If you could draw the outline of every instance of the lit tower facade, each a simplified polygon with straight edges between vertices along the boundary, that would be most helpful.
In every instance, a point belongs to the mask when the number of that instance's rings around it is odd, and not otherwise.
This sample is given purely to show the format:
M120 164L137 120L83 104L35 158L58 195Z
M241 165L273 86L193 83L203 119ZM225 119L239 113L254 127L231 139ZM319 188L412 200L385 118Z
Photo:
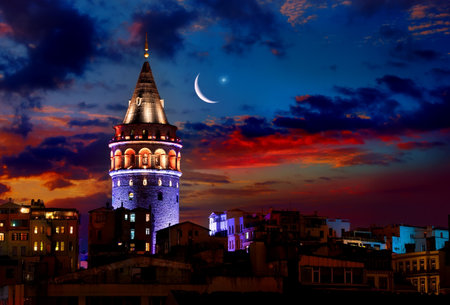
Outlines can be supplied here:
M129 101L128 109L122 124L114 126L115 134L109 145L110 149L111 166L109 173L112 179L112 203L114 208L124 207L130 209L141 207L151 209L151 214L153 242L152 249L153 253L156 240L156 231L179 222L179 180L181 176L180 163L181 156L180 151L182 147L181 140L176 136L177 127L168 123L164 109L164 101L160 98L148 60L146 60L143 65L132 97ZM145 58L148 59L148 45L146 37L145 50Z

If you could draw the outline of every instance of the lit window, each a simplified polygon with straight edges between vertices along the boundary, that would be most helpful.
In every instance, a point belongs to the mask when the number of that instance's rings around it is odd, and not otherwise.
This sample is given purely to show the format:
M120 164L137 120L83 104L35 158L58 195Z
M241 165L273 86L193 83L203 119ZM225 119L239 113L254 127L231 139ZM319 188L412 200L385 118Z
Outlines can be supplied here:
M56 227L55 230L56 234L59 234L60 232L60 227Z
M133 186L133 182L131 178L129 181L129 186Z
M128 214L125 214L124 217L125 220L128 220Z
M176 186L178 189L179 185L178 182L177 182Z
M4 223L2 222L0 222L0 227L3 227L4 225Z
M59 251L59 241L57 241L55 247L55 251Z
M160 179L158 179L158 186L161 186L162 184L162 180Z
M149 222L150 220L150 214L146 214L146 222Z
M64 234L65 232L65 228L63 225L61 228L61 234Z
M135 244L133 243L131 244L130 245L130 251L134 251L135 249Z
M34 243L34 248L33 246L34 251L38 251L38 243L36 240Z
M30 209L28 208L22 207L20 210L21 213L29 213L30 211Z
M146 234L146 235L150 235L150 228L146 228L146 232L145 230Z
M135 231L136 230L132 229L130 231L130 238L133 239L135 238Z
M61 243L61 251L64 251L64 248L65 244L63 240Z
M148 252L150 251L150 243L145 243L145 251Z
M120 186L120 180L117 181L117 186Z
M5 233L0 233L0 241L4 241L5 239Z
M145 177L143 180L143 185L146 186L147 184L147 180Z
M135 214L133 213L131 214L130 215L130 222L135 222Z
M36 225L34 228L34 234L38 234L38 228Z
M133 192L129 192L129 198L131 201L134 197L134 193Z
M172 187L172 181L170 179L169 184L169 186Z
M43 251L43 241L41 241L40 244L40 251Z
M70 234L73 234L74 232L74 227L72 226L71 225L69 230Z

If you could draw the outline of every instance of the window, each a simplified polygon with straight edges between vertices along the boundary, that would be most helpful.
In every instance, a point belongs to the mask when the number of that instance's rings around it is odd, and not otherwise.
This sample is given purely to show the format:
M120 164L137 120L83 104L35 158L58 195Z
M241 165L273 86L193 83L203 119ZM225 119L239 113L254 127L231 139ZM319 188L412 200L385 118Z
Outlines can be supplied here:
M43 244L44 246L43 241L41 241L40 244L40 250L42 253L43 249Z
M70 226L69 233L72 234L74 233L74 227L72 226Z
M169 186L172 187L172 181L170 179L169 184Z
M146 214L146 222L149 222L150 220L150 214Z
M129 186L133 186L133 182L131 178L129 181Z
M176 202L179 202L179 196L177 194L176 198Z
M145 243L145 251L148 252L150 251L150 243Z
M117 186L120 186L120 180L117 181Z
M135 238L135 231L136 230L132 229L130 231L130 238L133 239Z
M0 241L4 241L5 239L5 233L1 232L3 233L0 233Z
M147 184L147 180L145 177L143 180L143 185L146 186Z
M57 241L55 245L55 251L59 251L59 241Z
M146 228L145 231L146 235L150 235L150 228Z
M56 227L55 229L55 233L58 234L60 233L60 227Z
M4 223L2 222L0 222L0 227L4 227Z
M163 200L163 196L162 192L158 192L158 200Z
M125 220L128 220L128 214L125 214L124 217Z
M34 228L34 234L38 234L38 228L36 225Z
M135 214L133 213L131 214L130 215L130 222L135 222Z
M65 232L65 228L63 225L61 228L61 234L64 234Z
M38 242L36 241L35 240L33 250L36 251L38 251Z
M61 251L64 251L65 245L64 241L61 241L61 245L60 243L61 247Z
M159 177L158 182L158 186L162 186L162 181Z
M134 193L133 192L129 192L129 200L132 200L134 197Z

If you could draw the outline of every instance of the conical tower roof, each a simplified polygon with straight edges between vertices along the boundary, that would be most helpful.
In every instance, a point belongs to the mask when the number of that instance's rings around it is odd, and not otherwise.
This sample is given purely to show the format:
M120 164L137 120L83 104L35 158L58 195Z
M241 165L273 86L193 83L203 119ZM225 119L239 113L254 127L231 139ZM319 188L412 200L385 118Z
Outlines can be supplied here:
M163 102L160 97L154 79L149 62L145 61L142 67L134 92L129 104L127 112L122 124L158 123L159 124L168 124L164 108Z

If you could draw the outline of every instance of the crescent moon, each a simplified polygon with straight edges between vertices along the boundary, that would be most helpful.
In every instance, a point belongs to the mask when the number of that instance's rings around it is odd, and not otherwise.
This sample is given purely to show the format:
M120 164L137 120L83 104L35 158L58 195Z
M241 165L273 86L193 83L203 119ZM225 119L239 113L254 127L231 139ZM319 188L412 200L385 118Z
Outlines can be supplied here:
M198 84L198 79L200 74L199 73L195 79L195 81L194 88L195 86L195 91L198 97L202 100L207 103L218 103L218 101L213 101L204 96L204 95L201 91Z

